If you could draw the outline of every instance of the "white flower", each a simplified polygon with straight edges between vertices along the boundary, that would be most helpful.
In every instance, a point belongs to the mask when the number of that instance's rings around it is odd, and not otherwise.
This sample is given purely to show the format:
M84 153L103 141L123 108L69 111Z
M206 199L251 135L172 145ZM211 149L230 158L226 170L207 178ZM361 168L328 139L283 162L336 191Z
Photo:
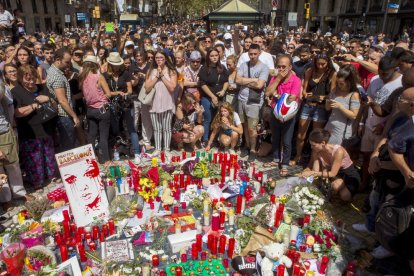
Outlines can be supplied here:
M299 190L299 187L297 185L294 190L296 192L300 191Z
M303 199L302 202L303 205L308 205L309 203L310 202L306 199Z
M324 203L324 199L320 198L318 200L318 204L322 206Z

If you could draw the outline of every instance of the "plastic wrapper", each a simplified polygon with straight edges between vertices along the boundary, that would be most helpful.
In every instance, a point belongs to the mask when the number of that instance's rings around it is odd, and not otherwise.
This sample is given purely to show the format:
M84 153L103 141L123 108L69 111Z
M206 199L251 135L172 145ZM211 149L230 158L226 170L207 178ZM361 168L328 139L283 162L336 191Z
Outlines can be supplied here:
M276 186L273 193L278 196L285 195L287 195L291 193L293 188L298 185L305 184L309 184L308 180L306 178L298 177L289 177L289 178L279 181Z

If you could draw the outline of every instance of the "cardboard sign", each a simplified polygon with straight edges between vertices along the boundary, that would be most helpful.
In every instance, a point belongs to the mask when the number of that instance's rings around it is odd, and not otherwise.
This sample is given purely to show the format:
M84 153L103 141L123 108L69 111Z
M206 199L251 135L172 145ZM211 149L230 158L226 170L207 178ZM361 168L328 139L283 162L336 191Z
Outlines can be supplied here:
M127 240L118 240L114 241L110 241L104 242L101 244L101 248L102 258L106 261L126 262L134 258L132 247L129 241Z
M109 22L105 23L105 32L108 33L113 33L114 31L114 23L112 22Z
M91 144L80 147L64 152L55 155L61 176L75 221L78 227L86 226L96 220L109 218L109 204L104 189L104 183L101 179L98 164Z

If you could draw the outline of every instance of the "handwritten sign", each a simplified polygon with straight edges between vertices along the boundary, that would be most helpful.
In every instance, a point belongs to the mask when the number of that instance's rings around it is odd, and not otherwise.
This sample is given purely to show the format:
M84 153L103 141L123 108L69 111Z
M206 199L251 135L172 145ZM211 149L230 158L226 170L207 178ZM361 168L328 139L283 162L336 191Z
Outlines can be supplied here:
M79 147L71 150L56 154L56 159L72 212L77 226L85 226L96 220L104 219L108 218L109 212L109 204L104 189L104 184L101 178L98 164L91 144L85 146Z
M105 32L108 33L113 33L114 31L114 23L112 22L109 22L105 23Z
M101 250L102 258L108 261L125 262L130 260L133 259L133 252L132 247L129 241L130 240L118 240L114 241L111 241L103 242L101 246Z

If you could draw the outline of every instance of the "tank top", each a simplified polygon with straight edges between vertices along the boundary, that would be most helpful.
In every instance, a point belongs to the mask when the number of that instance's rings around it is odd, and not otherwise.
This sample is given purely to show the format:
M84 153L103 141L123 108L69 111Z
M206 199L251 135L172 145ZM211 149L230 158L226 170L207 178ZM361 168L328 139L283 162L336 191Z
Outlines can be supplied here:
M331 168L333 163L335 154L338 149L341 148L344 150L345 154L341 162L341 166L340 169L346 169L350 167L353 163L349 155L345 149L340 145L334 145L333 148L332 155L330 156L324 156L320 155L319 159L324 167Z
M102 107L103 105L108 103L108 100L102 89L99 85L99 79L100 75L99 73L95 74L94 74L90 72L86 78L85 79L82 86L85 102L87 106L88 107L97 109Z
M329 76L327 77L324 75L323 75L320 80L319 82L315 82L312 77L310 79L308 83L307 91L310 92L312 92L314 96L323 96L329 94ZM330 74L328 70L325 74Z

